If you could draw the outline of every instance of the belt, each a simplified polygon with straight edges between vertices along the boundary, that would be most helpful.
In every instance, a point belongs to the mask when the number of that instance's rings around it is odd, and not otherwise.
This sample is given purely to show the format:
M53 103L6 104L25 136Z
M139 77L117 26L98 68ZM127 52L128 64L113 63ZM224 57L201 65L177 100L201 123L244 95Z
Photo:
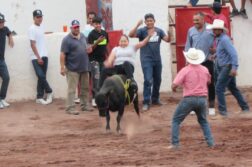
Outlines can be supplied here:
M183 98L207 98L207 96L186 96Z

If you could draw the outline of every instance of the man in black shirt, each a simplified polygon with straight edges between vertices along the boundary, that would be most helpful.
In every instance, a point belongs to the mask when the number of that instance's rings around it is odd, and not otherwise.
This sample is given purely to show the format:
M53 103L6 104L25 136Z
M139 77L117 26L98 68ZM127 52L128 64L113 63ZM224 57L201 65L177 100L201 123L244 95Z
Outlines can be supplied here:
M8 38L8 42L10 47L12 48L14 45L14 44L11 32L10 32L9 28L4 25L5 23L5 19L4 15L0 13L0 76L2 79L2 83L0 93L0 109L4 109L2 108L7 107L11 104L8 104L5 100L8 88L9 82L10 79L8 70L7 66L5 62L5 57L4 59L6 41L6 35Z
M93 51L89 56L89 60L91 65L91 69L92 89L92 95L93 93L92 106L94 107L96 106L94 98L96 94L99 90L100 86L99 87L100 75L101 71L103 67L103 63L106 58L107 53L107 49L108 41L109 41L107 32L103 30L102 29L101 22L102 24L102 19L98 17L93 18L93 22L94 30L91 31L88 37L88 43L92 45Z

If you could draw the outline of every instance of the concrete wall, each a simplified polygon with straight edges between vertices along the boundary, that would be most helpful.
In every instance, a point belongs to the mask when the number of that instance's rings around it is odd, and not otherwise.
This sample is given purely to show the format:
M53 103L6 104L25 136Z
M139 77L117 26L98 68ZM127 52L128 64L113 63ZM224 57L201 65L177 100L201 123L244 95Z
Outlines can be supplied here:
M20 35L26 34L29 27L33 21L32 14L33 10L38 9L42 9L44 16L44 22L46 31L61 32L63 31L63 25L70 25L70 22L74 19L79 19L82 25L86 22L86 9L85 0L28 0L0 0L0 12L5 15L7 20L6 25L8 25L10 29L15 31Z

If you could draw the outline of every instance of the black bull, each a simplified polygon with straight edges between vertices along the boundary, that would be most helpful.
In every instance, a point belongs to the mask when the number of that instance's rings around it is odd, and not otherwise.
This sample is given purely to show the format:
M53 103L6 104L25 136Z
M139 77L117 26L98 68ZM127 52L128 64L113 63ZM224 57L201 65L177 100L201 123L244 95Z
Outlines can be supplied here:
M140 117L138 102L138 98L137 87L132 86L130 85L128 89L128 93L129 97L128 99L125 95L125 91L124 84L126 81L126 77L122 75L114 75L112 76L107 78L104 82L101 88L95 98L96 103L99 111L99 115L102 117L106 117L107 124L106 125L106 130L110 131L110 115L109 111L115 112L118 111L117 120L117 132L120 132L121 128L120 127L120 122L124 112L125 105L129 105L132 101L134 105L134 108L138 116Z

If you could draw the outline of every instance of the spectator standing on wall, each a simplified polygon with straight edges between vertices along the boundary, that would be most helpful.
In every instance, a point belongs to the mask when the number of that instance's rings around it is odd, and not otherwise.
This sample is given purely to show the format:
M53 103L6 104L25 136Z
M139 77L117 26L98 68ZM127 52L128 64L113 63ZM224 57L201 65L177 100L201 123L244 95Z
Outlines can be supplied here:
M241 7L239 12L238 10L234 1L235 0L230 0L230 3L233 9L230 15L230 17L232 17L240 15L245 19L249 19L248 18L245 7L246 1L247 0L241 0ZM252 0L250 0L251 2L252 4Z
M48 65L48 54L46 46L45 37L45 33L43 25L42 27L43 15L41 10L36 10L34 11L33 12L33 17L34 23L30 27L28 33L28 37L30 41L30 46L29 50L33 66L36 74L38 78L37 87L37 96L36 103L42 104L45 105L51 103L52 103L53 93L52 95L52 90L46 78L46 76ZM44 93L48 94L47 95L46 100L44 100Z
M4 55L5 55L6 37L8 37L8 43L11 48L13 48L14 44L13 38L11 32L7 26L5 26L5 17L4 15L0 13L0 76L2 79L2 83L0 93L0 110L11 105L5 101L6 96L10 79L8 69L6 64Z

